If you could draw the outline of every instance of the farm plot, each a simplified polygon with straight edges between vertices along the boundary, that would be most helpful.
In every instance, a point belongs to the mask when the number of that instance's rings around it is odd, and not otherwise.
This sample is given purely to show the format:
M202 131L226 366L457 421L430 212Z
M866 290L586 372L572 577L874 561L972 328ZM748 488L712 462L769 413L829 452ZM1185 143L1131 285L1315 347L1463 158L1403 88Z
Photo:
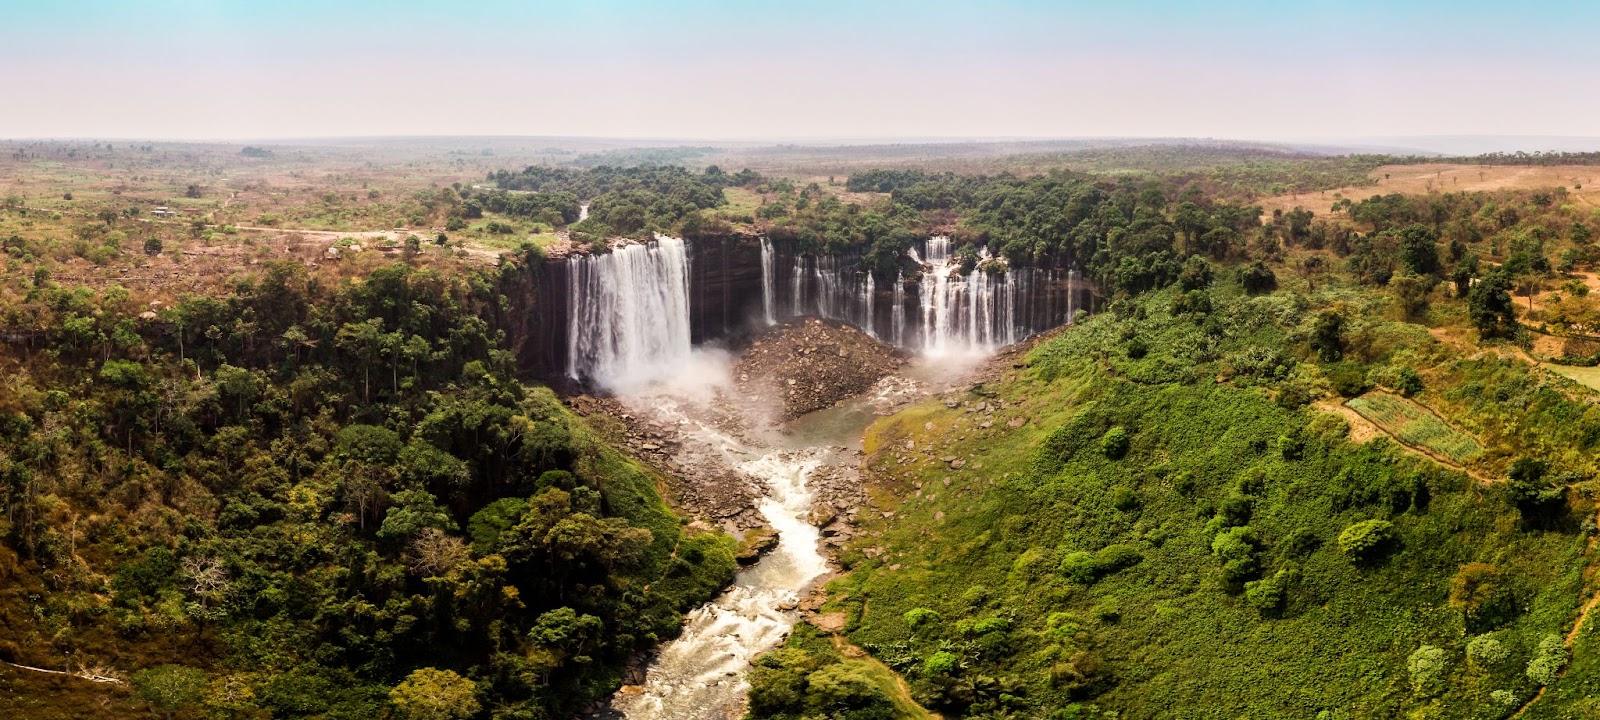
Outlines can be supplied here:
M1371 392L1347 401L1346 405L1404 443L1447 459L1459 465L1464 465L1480 457L1484 448L1475 438L1451 426L1428 409L1408 399L1382 392Z

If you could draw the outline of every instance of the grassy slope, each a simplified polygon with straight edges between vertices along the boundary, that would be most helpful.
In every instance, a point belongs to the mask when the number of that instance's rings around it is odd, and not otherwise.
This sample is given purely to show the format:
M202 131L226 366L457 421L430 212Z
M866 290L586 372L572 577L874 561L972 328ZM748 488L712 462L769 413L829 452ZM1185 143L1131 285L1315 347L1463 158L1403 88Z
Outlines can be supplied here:
M966 657L965 676L993 676L1027 713L1067 706L1078 695L1131 717L1167 716L1176 709L1191 717L1390 717L1419 707L1450 717L1499 717L1510 710L1487 697L1498 688L1525 699L1535 690L1520 671L1541 635L1566 632L1581 598L1584 539L1574 533L1525 531L1499 491L1400 452L1382 440L1360 447L1343 441L1341 427L1306 410L1281 409L1249 376L1218 383L1215 357L1256 347L1285 347L1296 316L1281 297L1217 303L1226 335L1215 347L1198 336L1191 319L1167 317L1164 297L1149 301L1144 319L1102 316L1045 344L1030 356L1030 367L994 387L1008 406L996 419L1028 418L1016 431L1000 420L983 430L974 415L933 402L885 420L869 431L880 504L894 516L872 523L851 558L855 571L835 585L835 604L851 613L850 637L927 689L930 682L920 663L939 648L954 648ZM1211 548L1214 508L1241 492L1242 477L1258 477L1250 523L1262 543L1262 575L1297 567L1281 618L1264 617L1226 580ZM1450 578L1467 562L1492 562L1508 575L1524 611L1497 631L1512 660L1490 671L1469 670L1463 659L1464 621L1446 602ZM1335 539L1347 524L1373 517L1393 520L1403 548L1375 567L1357 568L1339 553ZM1094 583L1069 581L1057 568L1064 553L1116 543L1136 547L1143 562ZM1449 687L1437 700L1414 696L1408 682L1407 657L1423 643L1447 649ZM1104 667L1102 679L1081 688L1060 680L1071 657L1082 650ZM1133 440L1127 457L1114 461L1099 450L1100 434L1113 424L1127 428ZM1469 374L1491 397L1527 374L1496 366ZM1012 627L998 651L969 621L1009 616ZM944 619L935 627L910 628L903 615L917 606L937 610ZM1582 664L1545 701L1555 708L1572 686L1591 684ZM1142 360L1128 360L1118 349L1135 332L1152 348ZM1296 551L1287 539L1296 531L1316 539L1315 549ZM1496 426L1499 436L1518 437L1537 428ZM1285 444L1305 443L1300 459L1284 459ZM964 468L952 472L942 458L963 456ZM973 710L1008 704L999 694ZM1449 365L1429 377L1472 371Z

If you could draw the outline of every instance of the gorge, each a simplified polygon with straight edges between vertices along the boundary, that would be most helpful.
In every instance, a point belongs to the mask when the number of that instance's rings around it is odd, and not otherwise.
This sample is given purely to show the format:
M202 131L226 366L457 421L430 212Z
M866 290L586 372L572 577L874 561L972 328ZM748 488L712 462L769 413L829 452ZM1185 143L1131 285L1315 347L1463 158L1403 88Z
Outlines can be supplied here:
M579 254L543 263L539 292L545 300L561 299L566 314L542 313L542 326L524 328L528 336L547 339L563 336L564 355L550 354L550 342L518 343L544 352L523 354L522 364L534 372L592 383L611 390L625 389L682 365L694 344L737 339L754 328L801 316L815 316L847 323L890 345L922 355L982 354L1070 321L1076 311L1091 304L1093 294L1074 269L1011 267L982 248L964 262L947 237L936 236L907 251L896 279L881 285L856 254L808 253L766 238L690 241L658 235L648 243L628 243L602 254Z
M612 702L612 711L628 718L732 718L742 713L746 671L755 656L780 644L797 619L799 596L830 569L810 514L816 497L810 478L821 466L848 467L845 448L859 447L860 434L873 415L864 396L778 425L752 417L751 398L735 399L726 364L695 351L696 343L734 339L796 317L818 317L847 324L917 357L910 372L926 378L930 369L955 367L1053 326L1070 322L1086 291L1072 270L1007 268L983 249L968 258L953 252L948 237L934 236L905 254L903 269L889 287L880 287L872 273L859 270L860 257L799 253L762 237L756 243L760 274L750 282L748 243L711 243L701 246L658 234L649 242L618 245L608 253L572 256L558 262L566 289L566 378L615 394L632 413L674 428L699 458L752 479L762 495L756 507L777 543L716 599L689 613L681 636L656 652L640 684L626 687ZM727 399L721 410L711 398Z

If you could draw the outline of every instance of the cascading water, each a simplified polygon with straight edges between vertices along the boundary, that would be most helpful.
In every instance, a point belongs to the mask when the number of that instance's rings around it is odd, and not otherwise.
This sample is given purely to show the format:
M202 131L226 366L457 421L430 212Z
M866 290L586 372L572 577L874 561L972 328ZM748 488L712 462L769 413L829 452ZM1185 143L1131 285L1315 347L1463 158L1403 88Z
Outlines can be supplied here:
M792 257L788 286L789 298L787 317L810 315L839 321L858 327L873 337L879 337L875 324L875 314L877 309L875 280L870 273L855 272L851 268L853 263L832 255ZM777 287L776 282L767 283L764 271L764 293ZM775 267L771 275L777 276Z
M741 572L733 585L715 601L690 612L682 635L664 646L651 665L638 692L618 695L611 706L629 720L693 720L714 718L732 720L742 714L744 696L748 688L744 673L754 656L779 645L795 623L794 607L800 590L828 571L827 563L819 551L820 531L806 521L812 497L805 480L820 463L817 459L775 452L739 464L740 469L767 482L768 495L758 508L766 521L779 535L779 545L755 565Z
M775 261L773 249L770 240L762 236L760 240L762 275L763 305L765 323L770 326L776 323L775 295L776 291L775 268Z
M960 260L950 254L950 240L938 235L928 240L926 267L921 279L920 296L923 314L923 353L935 356L956 352L986 352L1021 340L1015 318L1015 309L1018 292L1029 278L1030 271L1024 270L995 272L990 265L995 260L983 248L973 269L964 275L960 273Z
M961 272L962 259L953 253L950 238L938 236L929 239L923 248L908 248L906 257L922 269L914 276L898 275L886 298L892 303L882 317L876 276L861 270L858 259L831 255L782 256L769 240L762 239L763 301L769 323L785 317L813 315L847 323L899 347L932 356L985 353L1017 342L1037 332L1070 321L1076 286L1076 274L1068 272L1064 288L1055 268L1013 267L980 247L973 269ZM1063 315L1056 297L1067 294L1067 312Z
M689 360L691 345L688 281L688 258L684 240L659 235L649 244L627 244L602 255L572 256L568 261L570 273L568 375L574 379L588 380L615 391L628 390L673 372Z

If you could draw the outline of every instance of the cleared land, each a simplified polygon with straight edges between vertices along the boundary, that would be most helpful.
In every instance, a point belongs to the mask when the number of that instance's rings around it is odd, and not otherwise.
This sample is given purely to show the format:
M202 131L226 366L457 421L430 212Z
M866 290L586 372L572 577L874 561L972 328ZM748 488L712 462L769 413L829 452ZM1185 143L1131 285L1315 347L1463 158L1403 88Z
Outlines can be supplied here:
M1523 166L1428 163L1411 165L1387 165L1376 168L1368 175L1376 181L1375 185L1349 186L1317 192L1288 194L1264 198L1259 203L1269 216L1274 210L1288 211L1296 207L1306 208L1319 216L1331 214L1332 205L1341 198L1362 199L1375 195L1394 193L1417 195L1430 193L1537 189L1563 187L1568 190L1570 202L1586 207L1600 208L1600 166Z

